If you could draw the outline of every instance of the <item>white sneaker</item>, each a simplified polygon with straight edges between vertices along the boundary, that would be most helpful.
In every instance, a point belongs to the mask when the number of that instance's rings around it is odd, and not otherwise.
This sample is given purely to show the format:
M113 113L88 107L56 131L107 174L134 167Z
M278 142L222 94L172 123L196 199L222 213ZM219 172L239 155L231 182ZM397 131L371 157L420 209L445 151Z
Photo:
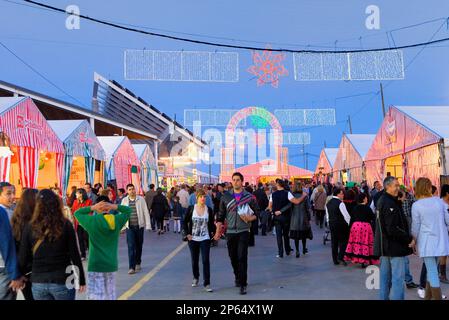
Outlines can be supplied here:
M141 271L141 265L139 264L140 265L136 265L136 271Z
M128 274L131 275L136 273L134 269L129 269Z
M199 279L193 279L192 283L192 287L197 287L199 282Z
M213 290L210 285L208 285L203 288L208 292L213 292Z
M421 288L418 288L417 292L420 299L424 299L425 297L425 289Z

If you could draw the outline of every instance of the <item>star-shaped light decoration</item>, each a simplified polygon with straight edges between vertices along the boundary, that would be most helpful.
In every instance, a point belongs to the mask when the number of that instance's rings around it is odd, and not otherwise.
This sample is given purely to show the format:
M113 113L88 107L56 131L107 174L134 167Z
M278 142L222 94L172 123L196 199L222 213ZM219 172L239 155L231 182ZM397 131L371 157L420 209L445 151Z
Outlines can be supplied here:
M253 64L247 71L257 77L257 86L261 86L266 84L271 83L272 87L278 88L279 84L279 78L282 76L287 76L289 71L283 66L282 62L286 57L284 53L275 53L269 50L265 50L261 53L256 51L252 53ZM271 49L268 46L267 49Z

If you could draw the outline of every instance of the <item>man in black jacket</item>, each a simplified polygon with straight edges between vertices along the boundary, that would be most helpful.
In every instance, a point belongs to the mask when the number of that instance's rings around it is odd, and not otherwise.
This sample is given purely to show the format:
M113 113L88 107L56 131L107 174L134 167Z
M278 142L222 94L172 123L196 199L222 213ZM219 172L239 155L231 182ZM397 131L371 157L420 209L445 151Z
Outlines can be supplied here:
M398 199L399 183L395 177L389 176L383 181L384 193L377 202L376 209L376 228L374 248L374 254L380 257L380 299L385 300L404 300L405 265L405 257L412 254L415 242L410 234L406 218L402 211L402 207Z
M267 211L264 210L268 208L269 202L268 197L266 194L262 183L260 182L259 181L257 190L254 193L254 197L255 195L260 211L261 209L260 217L262 229L261 232L262 232L262 236L266 236L268 218L267 215Z
M349 232L350 216L343 201L344 195L343 189L339 188L335 188L333 191L333 196L326 205L327 216L329 221L329 226L331 233L332 258L335 265L339 265L341 262L345 267L347 264L344 260L344 256L349 237Z

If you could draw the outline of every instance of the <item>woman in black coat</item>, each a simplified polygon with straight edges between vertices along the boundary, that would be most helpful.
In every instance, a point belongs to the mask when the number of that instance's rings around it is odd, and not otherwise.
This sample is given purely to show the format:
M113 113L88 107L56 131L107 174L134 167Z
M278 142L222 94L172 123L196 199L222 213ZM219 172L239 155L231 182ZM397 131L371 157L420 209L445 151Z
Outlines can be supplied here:
M170 210L170 209L167 198L163 195L161 187L157 189L157 194L154 196L151 209L152 209L152 213L156 220L158 229L158 235L164 233L163 227L164 221L164 217Z
M307 239L313 240L313 238L310 221L311 221L311 209L309 206L308 196L299 204L293 205L292 210L290 225L289 237L294 240L296 252L296 258L300 258L299 247L299 240L302 240L303 250L304 255L308 253L307 244ZM303 190L299 184L295 184L294 189L292 193L295 198L301 198L303 195Z
M186 238L183 240L188 240L190 249L193 275L192 287L198 286L200 273L199 272L199 257L201 253L203 267L204 287L207 292L211 292L213 291L210 285L210 258L209 258L211 243L216 231L215 220L214 222L215 215L212 209L205 205L206 195L204 191L201 188L196 194L197 204L189 207L184 220L183 229Z

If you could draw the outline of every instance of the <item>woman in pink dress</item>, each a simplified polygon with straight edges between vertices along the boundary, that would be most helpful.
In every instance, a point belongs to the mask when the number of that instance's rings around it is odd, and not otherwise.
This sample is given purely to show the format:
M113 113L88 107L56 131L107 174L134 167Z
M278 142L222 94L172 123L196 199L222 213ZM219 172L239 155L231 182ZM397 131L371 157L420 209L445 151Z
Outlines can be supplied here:
M366 195L362 193L357 196L357 204L353 209L350 224L350 235L345 255L345 260L357 264L361 264L363 268L369 265L378 264L379 262L378 257L374 256L373 248L374 242L374 233L372 227L373 221L375 220L375 216L368 204L368 199Z

